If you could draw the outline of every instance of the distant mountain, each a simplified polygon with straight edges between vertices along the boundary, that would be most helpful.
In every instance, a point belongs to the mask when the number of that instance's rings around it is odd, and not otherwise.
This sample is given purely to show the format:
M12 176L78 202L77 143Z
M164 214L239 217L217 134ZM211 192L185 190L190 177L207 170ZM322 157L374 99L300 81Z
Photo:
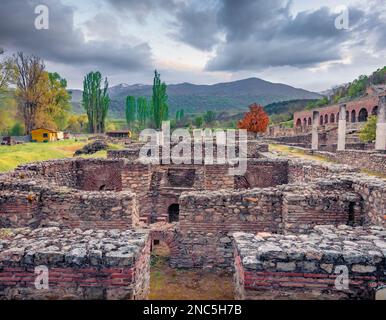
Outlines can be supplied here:
M174 115L177 110L184 109L185 113L200 113L210 110L218 112L225 111L238 112L246 110L247 106L255 102L266 105L276 102L300 99L318 99L322 97L320 94L278 83L273 83L256 78L250 78L242 80L211 85L197 85L189 83L173 84L168 85L167 91L169 99L170 111L170 115ZM152 86L139 84L130 85L126 84L121 84L109 88L109 92L111 100L110 117L124 117L124 105L126 96L130 95L135 97L144 96L150 98L152 91ZM80 103L83 93L79 90L71 90L74 108L74 112L82 112Z

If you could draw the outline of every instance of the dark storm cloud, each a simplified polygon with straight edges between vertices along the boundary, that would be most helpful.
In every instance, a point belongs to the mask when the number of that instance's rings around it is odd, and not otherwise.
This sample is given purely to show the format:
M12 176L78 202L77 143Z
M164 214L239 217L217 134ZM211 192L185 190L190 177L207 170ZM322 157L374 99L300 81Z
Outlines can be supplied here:
M283 0L272 0L268 1L262 0L240 0L236 1L230 0L221 0L220 9L218 13L218 18L219 25L225 29L227 36L227 42L238 41L248 38L252 32L266 32L260 35L261 37L270 35L271 31L283 22L287 21L289 14L289 1Z
M89 66L94 68L111 69L138 70L148 65L151 60L151 53L150 48L146 43L135 46L121 45L115 44L113 40L109 41L85 41L82 31L74 27L73 12L72 8L64 5L59 1L48 1L34 0L30 1L18 0L11 1L2 1L0 15L0 46L12 51L20 50L38 55L49 61L75 65L80 65ZM36 30L34 26L34 22L36 15L33 9L39 4L46 4L49 8L49 30Z
M176 22L173 24L176 29L172 34L171 32L172 37L191 46L201 50L211 50L214 45L216 45L219 40L219 29L216 20L216 8L197 8L193 4L189 5L184 5L179 8L175 14Z
M349 8L350 20L350 30L338 30L335 26L335 19L339 15L324 7L317 10L300 12L294 18L290 13L291 1L283 0L264 1L260 0L244 0L240 1L222 0L222 6L218 13L219 27L224 29L226 34L226 41L219 46L216 56L208 62L206 69L213 71L234 71L281 66L289 66L306 67L315 65L319 63L342 59L342 49L358 40L356 37L366 21L365 12L355 8Z

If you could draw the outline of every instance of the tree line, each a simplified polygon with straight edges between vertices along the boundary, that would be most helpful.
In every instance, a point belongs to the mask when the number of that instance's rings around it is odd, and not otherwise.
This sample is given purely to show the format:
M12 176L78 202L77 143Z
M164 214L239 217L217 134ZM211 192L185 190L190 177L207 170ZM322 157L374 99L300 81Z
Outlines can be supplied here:
M0 99L6 99L10 91L14 94L17 112L17 118L21 120L22 124L18 124L12 131L16 136L24 133L29 135L33 129L41 127L56 130L68 130L78 132L103 133L108 129L107 122L109 109L111 101L108 91L109 85L107 77L103 77L99 71L91 71L84 77L81 104L86 113L82 115L72 115L71 93L67 89L67 81L55 72L48 72L44 62L40 57L33 55L27 55L22 52L18 52L11 57L0 59ZM212 111L208 111L201 115L187 116L183 109L177 110L174 119L170 119L167 90L167 84L162 81L159 73L155 69L151 98L127 96L125 103L125 120L130 130L148 127L161 129L162 121L171 120L172 127L193 127L200 128L204 126L210 127L216 124L216 114ZM0 119L6 119L6 110L2 109L0 104ZM235 121L231 127L236 127ZM0 123L0 132L3 130ZM4 52L0 50L0 56Z
M102 133L106 131L106 122L111 101L108 92L108 80L98 71L88 73L84 78L81 104L86 115L72 115L71 94L67 89L67 81L57 73L51 73L47 71L44 61L40 57L33 55L26 55L22 51L12 56L0 59L0 99L5 100L4 105L11 103L11 95L15 97L17 113L16 117L20 120L8 131L16 135L30 134L33 129L41 127L56 130L86 131L90 133ZM169 116L169 108L167 102L166 84L161 81L160 74L155 70L153 85L153 94L150 102L144 97L136 98L128 97L126 101L126 118L128 125L137 119L143 127L150 120L150 125L159 129L163 120L167 120ZM6 121L10 111L0 106L0 117ZM0 131L7 129L0 123ZM4 51L0 49L0 56Z

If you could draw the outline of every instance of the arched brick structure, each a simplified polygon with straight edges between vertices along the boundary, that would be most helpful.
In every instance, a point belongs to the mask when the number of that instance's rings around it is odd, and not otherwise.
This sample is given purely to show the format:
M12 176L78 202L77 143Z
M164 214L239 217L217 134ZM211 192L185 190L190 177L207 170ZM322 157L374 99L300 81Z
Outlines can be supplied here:
M378 104L379 99L378 95L371 95L359 99L347 102L346 105L347 114L346 117L347 122L351 123L362 122L367 120L368 116L377 114ZM315 110L319 111L320 115L319 125L337 125L339 117L339 103L334 105L328 106L316 109ZM312 114L313 110L308 111L295 112L294 116L294 122L296 125L296 127L304 127L312 125L312 120L311 123L307 121L305 126L304 119L312 118ZM361 121L359 121L359 114L362 109Z
M368 114L369 114L366 108L362 108L359 112L358 117L358 122L366 122L368 118Z
M357 111L353 110L351 112L351 123L355 123L357 121L356 116L356 112Z
M170 252L171 264L174 259L178 259L179 253L178 242L179 244L179 238L178 224L174 223L173 224L163 223L158 223L151 225L151 229L150 233L152 246L153 248L154 241L164 242L168 247Z

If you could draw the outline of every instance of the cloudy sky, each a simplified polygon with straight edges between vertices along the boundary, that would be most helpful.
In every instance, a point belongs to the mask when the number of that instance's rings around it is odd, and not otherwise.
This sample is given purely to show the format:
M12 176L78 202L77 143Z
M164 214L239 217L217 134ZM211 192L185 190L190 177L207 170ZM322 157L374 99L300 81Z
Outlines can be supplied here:
M0 6L0 45L9 55L19 50L41 56L45 61L48 70L58 72L67 79L71 88L81 88L84 74L92 70L99 70L108 77L111 85L122 83L152 83L152 70L157 67L166 83L189 82L199 84L210 84L252 77L257 77L274 82L279 82L315 91L320 91L351 80L361 74L367 74L386 65L386 0L204 0L2 0ZM49 30L38 30L33 26L36 17L35 6L43 4L49 8ZM344 5L348 11L348 29L336 29L336 19L340 19Z

